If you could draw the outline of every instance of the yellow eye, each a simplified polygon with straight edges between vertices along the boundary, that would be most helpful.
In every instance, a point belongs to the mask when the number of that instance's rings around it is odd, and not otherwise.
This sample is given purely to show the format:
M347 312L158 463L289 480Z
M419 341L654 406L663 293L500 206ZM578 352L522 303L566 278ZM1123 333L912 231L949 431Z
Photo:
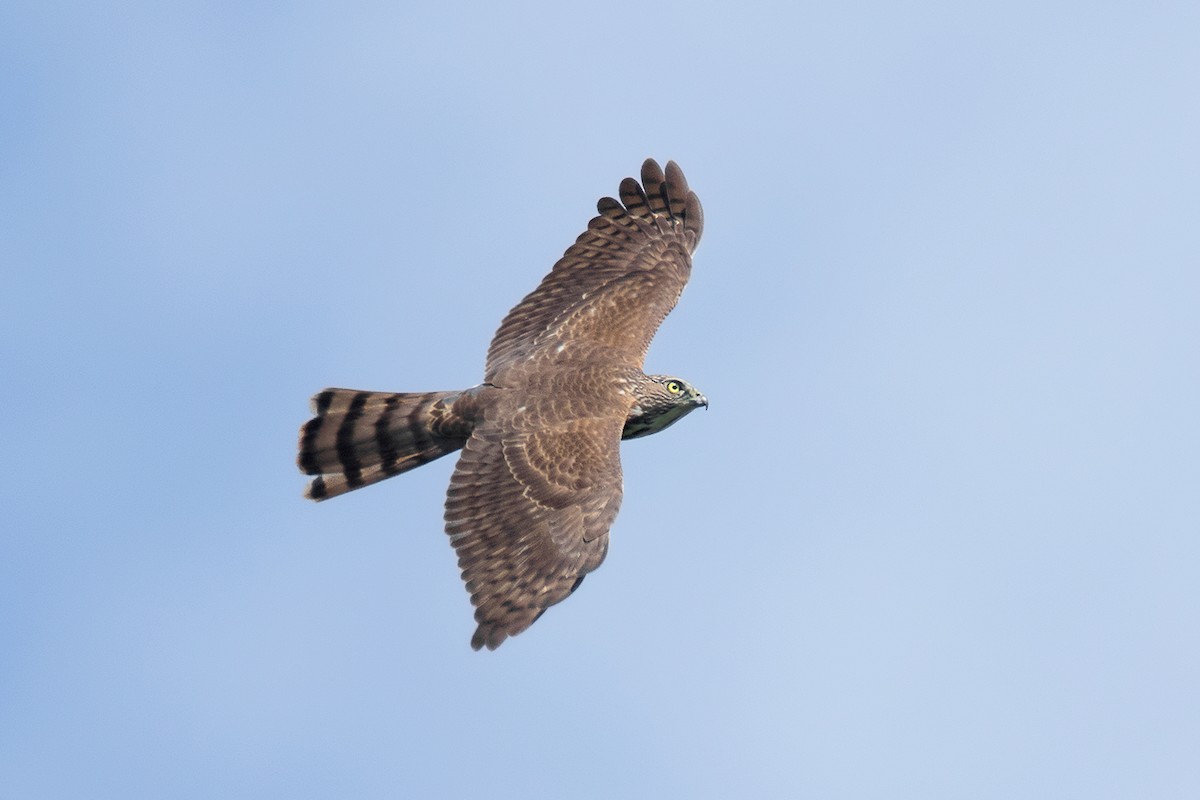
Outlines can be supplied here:
M666 387L669 392L673 394L679 394L683 392L682 387L679 382L673 380L666 383Z

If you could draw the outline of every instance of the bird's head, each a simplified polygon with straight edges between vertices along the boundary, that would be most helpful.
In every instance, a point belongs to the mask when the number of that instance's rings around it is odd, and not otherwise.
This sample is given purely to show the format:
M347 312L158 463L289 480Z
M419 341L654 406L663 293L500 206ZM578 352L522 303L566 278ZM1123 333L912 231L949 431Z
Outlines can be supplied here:
M708 402L705 396L685 380L677 377L661 375L650 375L638 384L635 402L630 411L625 424L622 437L626 439L644 436L661 431L698 407L708 408Z

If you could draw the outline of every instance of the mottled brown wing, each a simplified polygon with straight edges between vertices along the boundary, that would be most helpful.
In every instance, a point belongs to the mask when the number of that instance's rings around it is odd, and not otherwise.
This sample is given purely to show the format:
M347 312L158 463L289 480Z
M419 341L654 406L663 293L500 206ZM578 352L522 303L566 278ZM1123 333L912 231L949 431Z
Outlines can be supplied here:
M471 646L495 649L508 637L527 629L546 608L570 596L586 574L601 565L608 547L608 531L619 510L622 494L619 442L624 419L618 416L576 418L514 431L511 413L501 413L498 419L481 423L468 440L451 480L446 503L446 528L454 545L478 623Z
M507 366L537 350L577 342L609 348L618 362L641 368L647 348L659 325L674 306L691 272L691 256L701 237L703 226L702 208L696 194L690 191L683 173L674 162L668 162L665 173L654 160L646 160L641 171L642 184L628 177L620 185L620 201L602 197L597 206L599 213L538 286L506 316L492 342L488 354L485 379L490 381Z

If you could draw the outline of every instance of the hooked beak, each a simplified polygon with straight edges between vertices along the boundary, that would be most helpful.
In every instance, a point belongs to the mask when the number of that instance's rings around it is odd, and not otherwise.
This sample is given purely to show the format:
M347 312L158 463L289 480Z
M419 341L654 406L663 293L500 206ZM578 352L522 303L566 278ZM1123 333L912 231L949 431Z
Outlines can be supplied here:
M702 394L697 394L694 399L694 403L698 406L703 406L707 411L709 404L707 398Z

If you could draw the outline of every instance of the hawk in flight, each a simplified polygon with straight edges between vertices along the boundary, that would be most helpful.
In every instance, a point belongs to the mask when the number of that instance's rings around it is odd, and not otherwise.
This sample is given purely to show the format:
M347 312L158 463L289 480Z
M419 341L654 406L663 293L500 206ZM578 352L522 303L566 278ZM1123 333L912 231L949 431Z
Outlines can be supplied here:
M400 394L327 388L312 399L313 417L300 429L298 466L311 480L305 496L320 501L366 486L462 449L448 489L444 521L479 623L471 647L493 649L530 626L548 607L565 599L606 556L609 531L623 499L619 441L659 432L695 409L708 406L706 397L681 378L642 372L647 345L685 287L703 227L702 207L677 164L645 161L640 180L623 179L618 199L601 198L596 216L540 284L504 318L489 348L483 384L461 391Z

